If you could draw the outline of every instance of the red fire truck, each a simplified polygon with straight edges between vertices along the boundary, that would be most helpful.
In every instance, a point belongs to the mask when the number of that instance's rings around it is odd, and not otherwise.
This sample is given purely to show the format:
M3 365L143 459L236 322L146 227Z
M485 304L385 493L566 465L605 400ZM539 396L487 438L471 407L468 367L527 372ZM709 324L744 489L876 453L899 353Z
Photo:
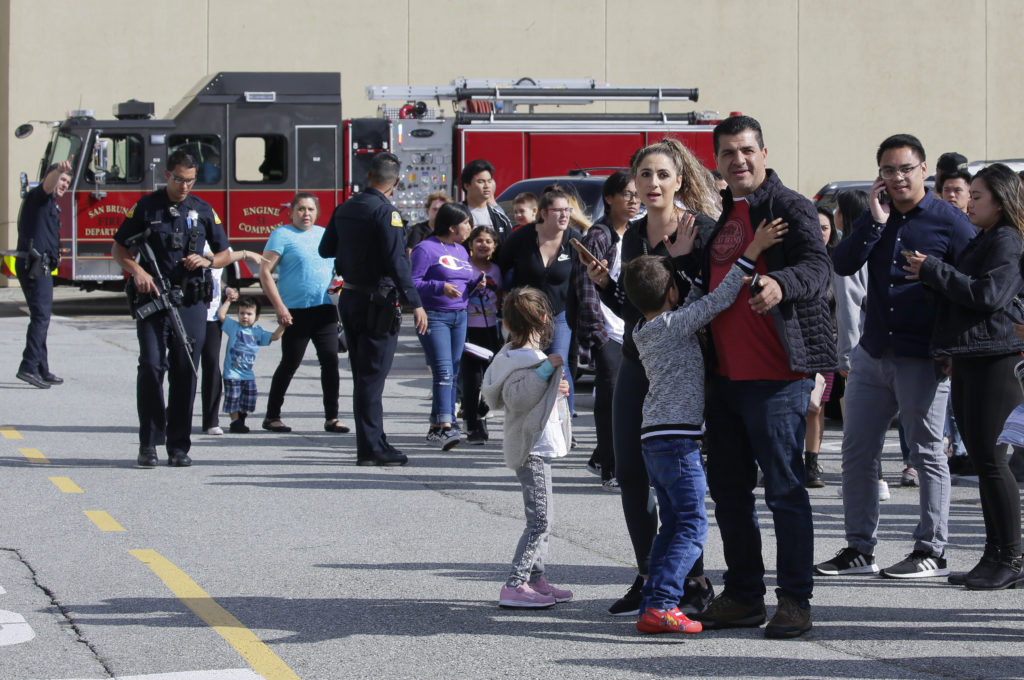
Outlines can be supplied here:
M189 150L200 163L194 193L211 204L221 217L233 247L260 251L270 231L287 218L287 205L297 189L318 195L323 222L338 203L362 189L371 155L387 149L400 157L404 173L392 199L408 221L423 219L423 201L432 191L443 190L455 196L457 172L469 159L486 158L494 164L499 189L523 178L564 174L577 167L623 167L636 148L667 135L679 138L706 164L712 165L711 132L718 116L713 113L667 113L660 110L662 101L697 101L697 89L617 88L588 80L552 81L523 79L516 81L458 80L445 87L369 86L367 97L384 102L377 117L342 119L340 73L222 72L204 79L162 119L153 118L154 104L132 100L116 105L113 120L97 120L91 111L73 111L65 121L54 122L38 175L51 163L74 157L74 173L70 189L61 200L61 261L57 281L87 288L119 286L123 273L110 256L112 237L129 209L142 196L164 185L164 160L177 149ZM647 114L541 113L534 107L621 101L648 101ZM12 274L14 257L4 257L4 273ZM243 281L255 278L244 266L236 273ZM32 132L28 123L15 132L20 139ZM442 102L451 102L452 112L442 111ZM22 172L22 192L29 184Z

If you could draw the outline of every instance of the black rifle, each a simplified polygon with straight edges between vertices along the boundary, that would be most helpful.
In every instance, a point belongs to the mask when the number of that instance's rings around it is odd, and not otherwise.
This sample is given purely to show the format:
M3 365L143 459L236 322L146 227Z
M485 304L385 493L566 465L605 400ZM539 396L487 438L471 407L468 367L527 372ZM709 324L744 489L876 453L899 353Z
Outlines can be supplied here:
M127 248L137 248L142 260L152 271L153 285L157 294L149 297L148 301L137 305L138 300L132 300L133 295L129 295L133 316L141 320L161 311L166 311L171 324L172 333L185 350L190 366L198 379L198 370L193 360L194 340L188 336L179 311L182 300L181 290L172 288L160 269L156 258L148 241L151 231L147 229L124 242ZM135 296L140 295L132 284Z

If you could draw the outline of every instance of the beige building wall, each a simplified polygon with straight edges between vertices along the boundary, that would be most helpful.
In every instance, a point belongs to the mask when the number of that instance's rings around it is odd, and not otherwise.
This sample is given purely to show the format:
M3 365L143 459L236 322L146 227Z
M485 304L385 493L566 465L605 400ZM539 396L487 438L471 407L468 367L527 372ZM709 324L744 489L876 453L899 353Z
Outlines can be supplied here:
M172 4L116 0L73 1L4 0L0 5L0 27L7 82L0 118L5 123L0 152L6 171L0 195L0 248L13 247L18 206L17 176L24 169L34 180L48 136L45 124L26 140L14 140L13 128L27 120L60 120L73 108L92 108L100 118L110 117L114 104L132 97L153 102L160 117L206 74L222 70L312 70L341 72L344 117L375 115L378 103L365 99L366 84L444 85L456 77L592 78L620 86L700 87L699 103L670 105L667 110L741 111L762 120L771 164L786 183L809 195L829 180L870 178L875 173L874 150L885 135L907 131L919 135L931 157L953 149L973 159L1024 157L1024 138L1017 133L1019 112L1024 110L1024 66L1017 49L1024 22L1024 3L1019 0L905 0L898 4L869 0L650 0L641 4L614 0L393 0L387 4L350 0L181 0Z

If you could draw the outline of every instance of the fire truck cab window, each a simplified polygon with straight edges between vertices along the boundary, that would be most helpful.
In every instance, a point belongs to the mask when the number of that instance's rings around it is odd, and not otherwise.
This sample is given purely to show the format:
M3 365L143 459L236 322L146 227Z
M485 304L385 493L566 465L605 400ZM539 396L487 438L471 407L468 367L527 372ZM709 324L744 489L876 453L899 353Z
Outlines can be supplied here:
M102 184L137 184L142 182L144 178L144 145L142 137L136 134L110 134L100 137L99 141L107 141L107 165L105 175L100 178ZM97 173L104 169L95 166L96 158L91 157L85 178L87 182L93 183L97 181Z
M197 185L211 185L220 183L222 175L221 142L219 137L215 135L184 134L168 135L168 157L178 150L182 150L190 154L198 162L197 173Z
M52 145L49 158L43 167L47 167L51 164L60 162L72 157L77 161L79 156L79 151L82 145L82 139L77 136L68 134L61 132L56 137Z
M287 138L282 135L240 135L234 139L235 181L242 183L283 183L287 178Z

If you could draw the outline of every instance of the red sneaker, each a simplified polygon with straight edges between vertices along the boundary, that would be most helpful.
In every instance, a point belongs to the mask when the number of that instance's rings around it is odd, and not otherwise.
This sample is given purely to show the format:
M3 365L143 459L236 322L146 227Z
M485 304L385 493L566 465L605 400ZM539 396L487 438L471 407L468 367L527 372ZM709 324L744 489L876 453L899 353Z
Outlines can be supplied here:
M638 631L646 633L684 633L691 634L700 633L703 629L701 623L690 619L680 611L678 607L673 607L672 609L664 610L649 608L639 617L636 627Z

